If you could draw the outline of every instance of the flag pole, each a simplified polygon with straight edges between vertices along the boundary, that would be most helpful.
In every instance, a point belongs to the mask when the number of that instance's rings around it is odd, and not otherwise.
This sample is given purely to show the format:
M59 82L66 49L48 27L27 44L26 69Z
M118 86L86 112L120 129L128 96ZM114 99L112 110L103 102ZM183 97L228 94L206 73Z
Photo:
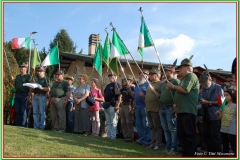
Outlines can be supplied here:
M58 40L57 42L57 47L58 53L59 65L59 72L60 70L60 61L59 56L60 58L59 53Z
M137 65L139 68L143 76L149 85L150 88L154 88L153 87L149 82L148 80L144 75L144 74L138 65L135 60L134 60ZM113 30L115 29L111 21L110 24L112 26ZM122 70L126 79L127 83L128 83L127 79L123 70L123 67ZM127 48L123 41L121 40L126 49L127 49ZM121 39L116 30L115 31L116 33L120 39ZM158 97L154 91L154 95L156 96L157 99ZM132 58L133 58L129 50L128 53L129 54L130 54ZM120 60L119 63L121 66Z
M130 52L129 53L130 55L136 64L142 74L144 75L143 71L141 69L135 60ZM145 79L150 86L151 86L151 85L146 77L144 76ZM112 25L112 21L110 24L112 27L113 28L114 28L113 23ZM127 48L123 41L122 42L126 48ZM116 30L115 30L118 36L120 37L117 32Z
M126 75L122 66L120 62L119 58L117 58L119 64L123 73L127 83L129 86L129 83L128 83Z
M28 74L30 74L30 69L31 55L31 48L32 34L38 33L36 32L30 32L30 45L29 56L28 69Z
M6 59L7 63L10 73L11 77L12 75L11 68L10 67L6 53L5 49L4 47L4 52Z
M164 76L167 77L164 70L163 66L161 62L160 57L158 53L155 45L154 42L153 43L153 45L157 56L161 67L163 71ZM141 6L139 9L139 10L144 20L143 12L142 14L143 11ZM152 35L151 37L150 30L149 32L149 36L150 36L152 40L153 42ZM149 30L148 28L147 24L145 23L148 30ZM167 78L166 81L168 82Z
M28 74L30 74L30 68L31 54L31 46L32 36L32 32L30 32L30 45L29 52L29 56L28 69Z
M140 88L136 80L136 78L133 72L128 60L127 59L125 55L124 54L125 60L126 60L131 72L133 76L135 81L136 81L137 86L139 89L140 91Z

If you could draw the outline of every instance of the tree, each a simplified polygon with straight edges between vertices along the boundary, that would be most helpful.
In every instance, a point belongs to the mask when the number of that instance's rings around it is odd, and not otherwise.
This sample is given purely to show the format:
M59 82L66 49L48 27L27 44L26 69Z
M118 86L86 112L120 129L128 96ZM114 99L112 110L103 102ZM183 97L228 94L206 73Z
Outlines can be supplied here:
M7 122L9 110L11 106L10 107L10 102L11 90L14 86L13 85L10 81L10 76L17 77L15 76L19 74L19 69L17 61L14 56L12 52L11 51L11 46L9 50L9 42L5 43L4 42L4 46L6 53L6 57L4 52L3 55L4 53L3 64L4 62L3 69L3 84L4 82L3 89L3 96L4 112L4 123L6 124ZM8 66L7 61L9 63L10 69ZM7 60L6 58L7 55ZM10 71L11 69L11 73ZM12 76L11 74L12 72Z
M77 47L75 43L75 46L72 40L69 36L66 30L65 29L61 29L56 35L53 41L51 42L50 43L50 51L58 42L58 47L60 52L67 52L76 53L76 49Z
M83 54L83 49L82 47L78 54Z

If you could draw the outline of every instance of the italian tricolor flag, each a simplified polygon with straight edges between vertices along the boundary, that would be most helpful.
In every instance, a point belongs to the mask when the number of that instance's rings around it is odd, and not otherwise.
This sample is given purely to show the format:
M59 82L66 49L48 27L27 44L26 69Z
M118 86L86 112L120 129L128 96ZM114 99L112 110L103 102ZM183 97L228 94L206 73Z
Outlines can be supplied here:
M23 38L13 38L12 41L12 49L18 49L23 48L23 47L27 49L30 48L31 37L27 37Z
M222 111L225 107L226 103L226 98L225 97L220 95L221 94L217 94L218 106L221 107Z
M143 61L143 48L149 47L154 45L150 35L150 33L148 29L143 16L141 18L141 24L139 37L138 48L138 52L139 52L142 59Z
M112 42L111 46L110 57L111 59L115 57L121 57L119 56L125 55L130 53L123 42L119 35L117 33L114 27L113 30Z
M42 66L49 66L61 63L59 61L58 46L57 44L56 46L52 48L50 52L43 61L41 65Z

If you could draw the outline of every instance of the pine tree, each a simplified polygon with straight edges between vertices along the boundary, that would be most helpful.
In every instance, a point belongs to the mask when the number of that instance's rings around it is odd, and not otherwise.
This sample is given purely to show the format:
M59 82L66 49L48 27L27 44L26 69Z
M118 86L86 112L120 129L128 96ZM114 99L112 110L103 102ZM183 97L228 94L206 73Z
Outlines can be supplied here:
M58 43L59 52L65 52L76 53L76 49L77 47L75 43L75 46L72 40L65 29L61 29L56 35L53 41L51 42L50 43L50 47L49 51L50 50Z

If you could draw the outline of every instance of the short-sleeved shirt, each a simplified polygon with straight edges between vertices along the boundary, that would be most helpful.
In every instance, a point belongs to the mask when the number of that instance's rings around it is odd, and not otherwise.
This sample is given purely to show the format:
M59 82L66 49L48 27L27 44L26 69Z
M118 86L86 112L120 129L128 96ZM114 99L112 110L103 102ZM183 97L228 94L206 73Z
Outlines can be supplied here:
M80 86L80 85L77 87L76 88L74 91L74 95L78 98L81 98L84 94L89 93L90 93L90 86L86 84L82 85L84 86ZM86 98L80 102L82 108L88 108L89 106L86 102Z
M136 102L135 108L140 109L146 108L145 102L143 98L143 97L140 96L139 93L141 90L146 96L146 92L149 84L146 82L144 83L139 85L139 87L135 87L134 92L134 98L135 104Z
M40 84L42 87L50 87L50 83L48 79L45 77L41 78L37 77L33 79L33 82ZM33 94L46 94L46 91L43 91L37 88L35 88L33 92L35 93Z
M222 112L221 126L221 130L220 131L224 133L233 134L231 135L236 135L236 104L235 104L231 106L227 106L227 104Z
M199 81L197 77L194 73L188 73L185 77L184 76L179 84L187 93L183 93L176 91L174 96L174 100L177 105L177 113L188 113L192 114L197 115L198 96L199 92Z
M96 98L103 98L103 96L101 90L97 88L93 89L91 89L90 96L94 96ZM98 111L100 108L100 102L95 100L95 104L94 105L90 107L90 111Z
M116 95L114 90L115 86L114 82L109 83L105 88L104 91L104 97L106 102L110 102L114 100L117 101L118 99L118 95ZM118 83L117 83L119 91L121 89L121 85Z
M18 76L17 74L15 81L15 85L16 93L20 92L24 92L25 93L29 92L29 87L25 86L22 85L25 83L29 83L31 80L31 76L28 74L23 75L19 74Z
M59 97L62 96L66 96L66 94L69 90L70 91L69 85L67 81L63 80L60 82L54 82L51 88L50 93L51 97L57 97L55 96Z
M222 98L224 95L224 94L223 90L220 85L216 84L217 83L212 82L211 86L207 89L203 87L202 90L202 97L204 100L211 101L217 101L217 97L218 93ZM213 105L206 104L201 105L203 106L203 117L204 119L213 120L218 120L218 118L216 114L216 113L219 109L219 106L217 105L211 104Z
M160 99L160 109L161 107L161 106L165 106L174 104L174 100L173 100L175 93L176 90L172 89L171 91L171 89L167 89L167 83L165 82L166 83L162 83L159 89ZM179 80L173 78L168 81L170 82L174 85L177 86L179 84Z
M123 87L120 91L122 95L122 99L123 103L126 103L133 102L133 99L129 93L127 88L125 87ZM134 87L130 87L131 91L134 91Z
M159 99L155 94L155 93L151 91L150 86L148 86L146 93L145 100L146 106L146 110L149 111L155 112L159 112ZM157 82L152 82L151 84L153 88L154 88L157 93L160 91L158 91L160 87L163 82L159 81L155 81Z

